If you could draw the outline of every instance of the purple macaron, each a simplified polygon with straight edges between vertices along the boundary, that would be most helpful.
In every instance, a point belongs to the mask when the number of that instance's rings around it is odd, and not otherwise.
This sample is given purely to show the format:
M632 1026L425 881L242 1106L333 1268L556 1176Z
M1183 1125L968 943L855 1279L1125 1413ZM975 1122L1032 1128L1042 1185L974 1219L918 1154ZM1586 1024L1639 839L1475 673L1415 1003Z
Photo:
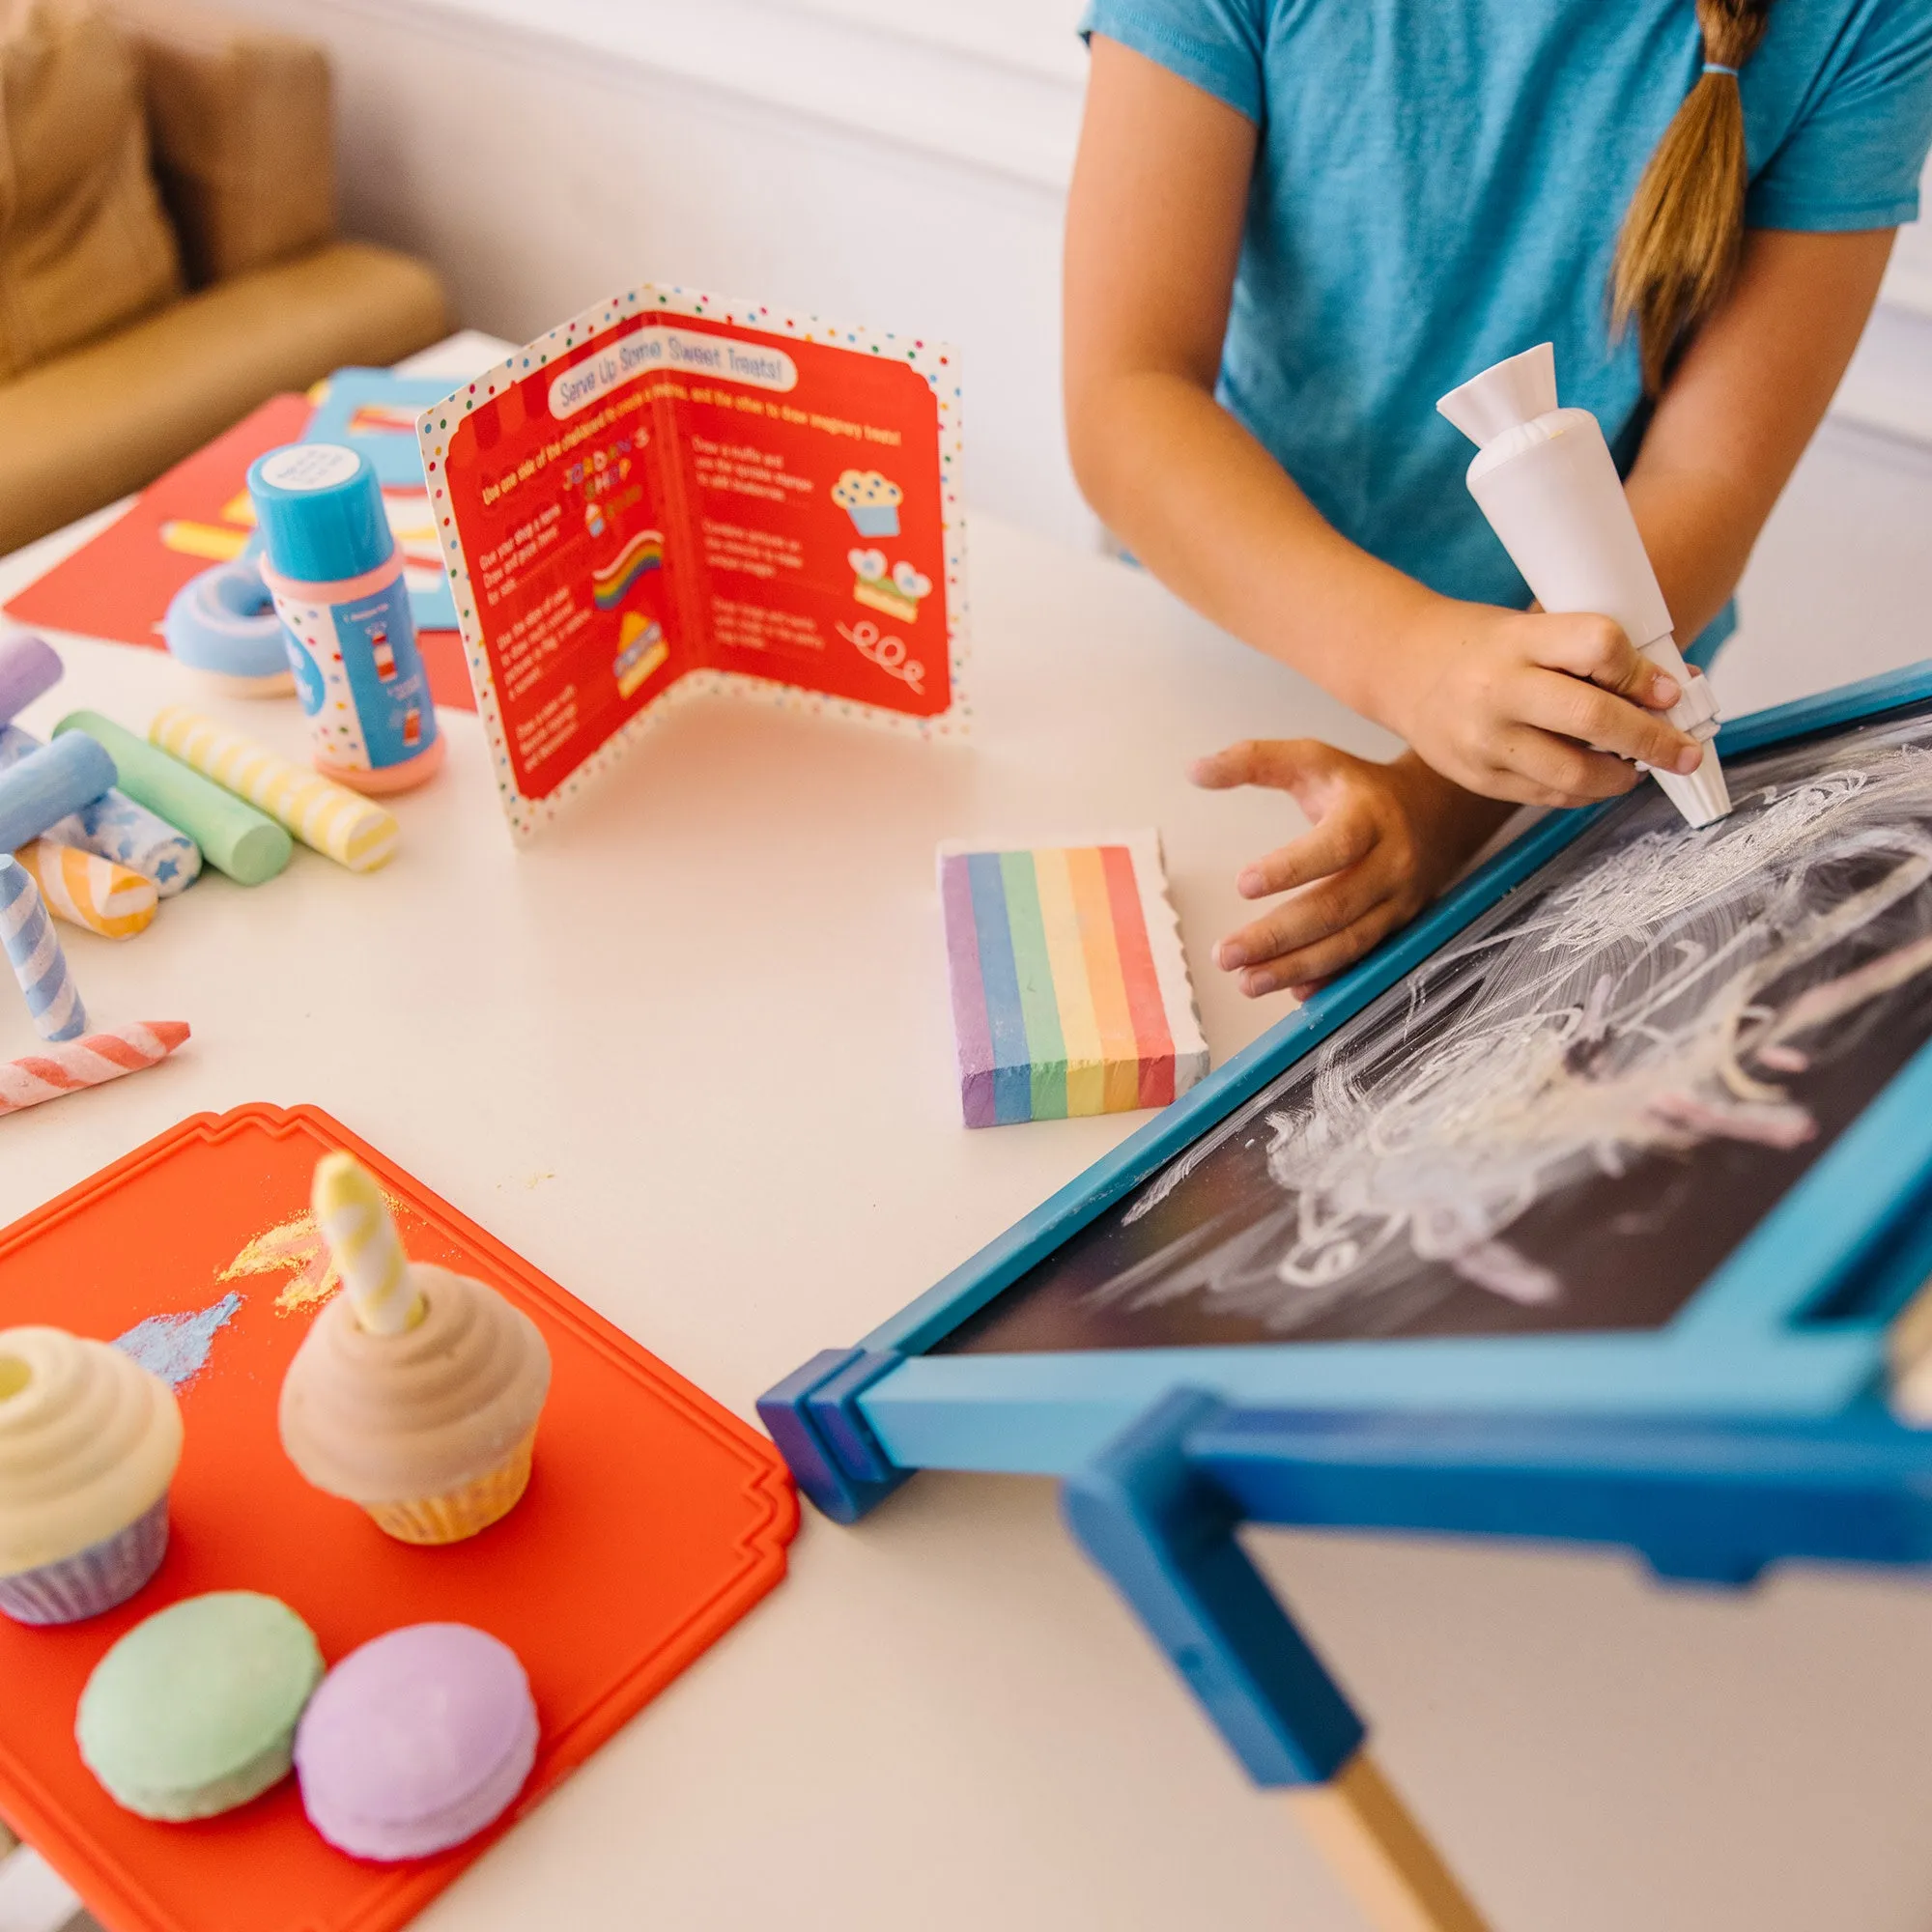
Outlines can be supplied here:
M537 1717L526 1672L512 1649L484 1632L460 1624L422 1624L392 1631L361 1646L334 1666L307 1705L295 1738L294 1756L306 1815L323 1837L354 1857L387 1861L427 1856L465 1841L497 1819L513 1802L532 1768L538 1738Z

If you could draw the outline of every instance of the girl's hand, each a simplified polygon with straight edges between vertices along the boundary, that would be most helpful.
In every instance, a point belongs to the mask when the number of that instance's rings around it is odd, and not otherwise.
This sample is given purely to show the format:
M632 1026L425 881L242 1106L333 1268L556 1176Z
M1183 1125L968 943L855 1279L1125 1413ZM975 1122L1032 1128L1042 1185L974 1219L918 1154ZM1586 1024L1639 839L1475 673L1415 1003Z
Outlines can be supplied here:
M1657 714L1678 701L1678 684L1642 658L1614 620L1597 615L1523 611L1433 597L1414 622L1403 629L1376 674L1373 711L1444 778L1485 797L1544 806L1574 807L1627 792L1638 780L1628 759L1684 775L1697 770L1702 748Z
M1386 765L1363 760L1314 740L1243 742L1197 762L1188 773L1192 782L1210 789L1264 783L1290 792L1312 823L1309 833L1246 867L1236 882L1244 898L1288 895L1269 912L1221 942L1212 956L1250 998L1284 989L1303 998L1406 923L1432 899L1510 811L1445 781L1411 753Z

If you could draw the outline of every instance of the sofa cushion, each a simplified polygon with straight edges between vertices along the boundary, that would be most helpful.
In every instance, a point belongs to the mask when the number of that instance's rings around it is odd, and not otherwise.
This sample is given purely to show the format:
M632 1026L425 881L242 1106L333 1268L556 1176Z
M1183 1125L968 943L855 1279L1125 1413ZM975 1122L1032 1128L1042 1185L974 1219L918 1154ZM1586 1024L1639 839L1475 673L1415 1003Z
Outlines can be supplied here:
M135 42L142 67L155 171L178 234L190 283L198 287L307 251L333 236L333 157L328 64L319 44L235 20L184 0L114 0L117 14Z
M345 364L387 364L440 339L446 327L442 289L432 270L411 258L368 243L342 242L296 260L222 282L0 387L0 554L146 483L279 390L301 389Z
M181 293L182 273L176 243L149 171L147 139L138 71L129 45L110 16L83 0L0 0L0 377L18 373L163 305Z

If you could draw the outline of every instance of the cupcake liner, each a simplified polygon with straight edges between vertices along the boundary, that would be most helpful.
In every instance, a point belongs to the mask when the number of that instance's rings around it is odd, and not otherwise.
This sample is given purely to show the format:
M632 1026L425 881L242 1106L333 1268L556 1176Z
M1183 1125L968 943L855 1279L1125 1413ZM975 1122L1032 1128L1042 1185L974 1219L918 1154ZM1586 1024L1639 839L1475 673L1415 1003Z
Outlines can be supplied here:
M362 1506L381 1529L397 1540L418 1545L446 1545L479 1533L505 1516L521 1498L528 1483L535 1432L533 1427L502 1462L457 1490L440 1496L384 1503L366 1503Z
M149 1510L117 1533L65 1559L0 1578L0 1611L18 1622L31 1625L55 1625L78 1621L110 1609L131 1598L156 1572L167 1549L169 1522L165 1492Z
M888 537L899 535L900 527L897 505L882 504L847 505L847 513L860 535L869 537Z

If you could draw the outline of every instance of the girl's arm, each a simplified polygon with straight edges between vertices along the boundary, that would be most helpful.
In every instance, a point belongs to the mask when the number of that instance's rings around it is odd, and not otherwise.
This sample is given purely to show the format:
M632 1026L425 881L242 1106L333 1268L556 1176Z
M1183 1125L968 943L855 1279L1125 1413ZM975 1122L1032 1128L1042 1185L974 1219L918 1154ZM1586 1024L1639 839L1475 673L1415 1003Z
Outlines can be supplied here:
M1256 130L1241 115L1139 54L1095 35L1086 116L1069 199L1066 238L1065 379L1070 453L1082 487L1100 515L1155 574L1222 626L1304 672L1356 709L1399 733L1442 776L1493 798L1568 806L1627 791L1635 781L1627 758L1691 771L1699 748L1643 706L1668 707L1678 695L1605 617L1516 611L1441 597L1341 537L1256 440L1213 400L1251 175Z
M1087 119L1068 213L1065 340L1068 432L1076 469L1094 506L1161 578L1228 629L1291 663L1416 748L1383 766L1307 741L1244 743L1203 762L1193 775L1206 785L1266 783L1293 793L1315 829L1245 868L1237 883L1245 897L1287 895L1215 952L1248 994L1309 990L1415 914L1508 813L1496 798L1568 805L1628 789L1635 777L1621 760L1595 756L1577 738L1652 763L1667 762L1677 734L1611 691L1667 706L1619 630L1605 619L1513 612L1438 597L1343 540L1213 395L1254 155L1255 129L1242 116L1150 62L1096 36ZM1631 502L1683 641L1694 637L1731 595L1759 529L1828 406L1869 313L1892 241L1890 230L1834 236L1754 230L1725 304L1705 324L1665 387L1628 485Z

